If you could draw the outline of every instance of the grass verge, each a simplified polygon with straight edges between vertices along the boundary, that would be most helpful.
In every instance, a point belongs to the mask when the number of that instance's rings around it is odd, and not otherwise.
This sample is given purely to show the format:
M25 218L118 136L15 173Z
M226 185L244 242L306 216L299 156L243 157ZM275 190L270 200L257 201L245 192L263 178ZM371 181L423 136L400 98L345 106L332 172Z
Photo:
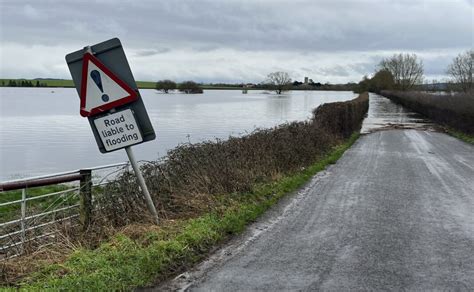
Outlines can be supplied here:
M451 128L447 128L446 130L448 134L463 141L474 145L474 136L465 133Z
M322 170L327 166L336 162L342 155L358 138L360 134L353 134L346 142L334 148L327 154L315 163L308 167L270 183L254 186L253 191L247 194L233 194L231 199L222 200L225 205L220 211L209 212L197 218L185 220L177 220L171 225L148 229L135 236L130 236L123 233L119 233L95 250L78 249L62 263L45 267L25 280L19 285L21 289L34 290L48 289L61 290L129 290L136 287L149 285L157 280L164 279L186 268L202 259L210 250L214 246L222 242L231 235L242 232L247 224L251 223L286 194L297 189L307 182L313 175Z

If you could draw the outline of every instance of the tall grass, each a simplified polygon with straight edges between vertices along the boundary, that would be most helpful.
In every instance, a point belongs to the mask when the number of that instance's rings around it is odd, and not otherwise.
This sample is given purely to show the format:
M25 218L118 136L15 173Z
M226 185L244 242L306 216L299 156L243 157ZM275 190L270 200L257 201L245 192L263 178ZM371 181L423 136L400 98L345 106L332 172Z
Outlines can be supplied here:
M409 108L426 116L435 121L449 126L469 134L474 134L474 96L471 94L461 93L449 95L438 95L414 91L409 92L391 91L382 91L381 94Z

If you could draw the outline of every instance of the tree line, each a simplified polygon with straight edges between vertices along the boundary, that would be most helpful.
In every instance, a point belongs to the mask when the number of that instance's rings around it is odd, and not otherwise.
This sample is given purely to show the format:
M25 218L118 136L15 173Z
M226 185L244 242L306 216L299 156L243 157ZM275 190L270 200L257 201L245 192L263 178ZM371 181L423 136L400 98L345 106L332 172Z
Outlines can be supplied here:
M358 87L356 91L360 92L369 91L378 93L382 90L398 90L405 91L413 89L422 84L424 71L423 62L418 58L416 54L400 53L384 59L378 64L375 74L372 78L364 76L363 80L359 82ZM474 91L473 80L474 49L459 54L454 58L451 64L447 67L446 72L452 78L452 83L451 90L462 91L466 93Z
M34 83L30 80L9 80L6 84L5 80L2 80L1 82L1 86L4 87L47 87L47 85L46 83L42 83L38 80Z
M199 84L193 81L185 81L179 84L171 80L161 80L156 83L155 87L158 91L162 91L164 93L169 93L169 91L177 89L182 92L188 94L194 94L203 93L203 90Z
M352 90L360 93L365 91L378 92L382 90L398 90L405 91L417 88L425 90L427 89L419 86L423 85L424 69L422 60L415 54L399 53L387 58L382 59L378 65L375 73L372 78L365 77L358 84L350 83L339 85L324 84L311 82L307 84L296 81L292 82L290 76L287 72L279 71L268 74L266 80L261 84L255 87L274 91L278 94L291 89L309 89L332 90ZM474 50L469 50L456 56L445 72L452 77L452 86L448 89L457 91L470 92L474 91L473 78Z

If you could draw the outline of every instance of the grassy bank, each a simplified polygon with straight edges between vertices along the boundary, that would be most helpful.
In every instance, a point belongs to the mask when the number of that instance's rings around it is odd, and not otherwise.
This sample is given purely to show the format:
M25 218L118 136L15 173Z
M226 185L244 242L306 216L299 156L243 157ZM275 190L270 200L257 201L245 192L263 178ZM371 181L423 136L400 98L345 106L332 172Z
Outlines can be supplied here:
M474 135L474 97L468 94L438 95L414 91L410 92L392 91L382 91L381 94L396 102L401 104L443 125L448 126L467 135Z
M22 81L30 82L35 87L38 81L41 85L41 87L74 87L73 81L71 80L57 79L37 79L39 80L33 79L0 79L0 85L5 87L9 84L10 80L15 82L18 86L18 87L22 87L18 85L20 85Z
M357 139L358 135L354 134L346 142L335 147L315 163L304 169L295 172L270 183L255 185L252 190L244 196L233 196L229 198L220 200L220 206L216 206L215 211L206 213L197 218L186 220L178 220L159 229L153 226L141 226L140 230L131 234L127 229L117 234L108 242L94 250L78 249L62 263L50 266L33 275L19 286L25 289L46 289L69 290L86 289L95 291L100 290L128 290L138 286L145 286L179 272L200 260L206 255L213 246L223 242L231 235L242 232L247 224L254 221L266 210L273 205L284 195L299 188L315 174L323 169L328 165L336 162L342 155Z
M21 84L22 81L31 82L34 88L38 80L42 87L54 87L75 88L74 84L72 80L58 79L38 79L40 80L32 79L0 79L0 87L3 86L7 87L10 80L15 81L16 84ZM202 89L215 90L221 90L219 89L228 90L242 90L242 87L234 86L222 86L206 85L202 85ZM150 81L136 81L137 85L139 89L155 89L156 82Z
M75 88L74 84L72 80L58 79L38 79L40 80L32 79L0 79L0 87L3 86L7 87L10 80L15 81L16 84L21 84L22 81L31 82L35 86L38 80L42 87L54 87ZM244 88L237 86L222 86L206 85L202 85L201 88L209 90L241 90ZM136 81L137 85L139 89L155 89L156 82L150 81Z
M58 79L43 79L37 80L33 79L0 79L0 84L4 84L5 87L8 84L10 80L12 80L19 84L23 81L28 81L35 85L37 81L38 81L43 85L46 85L41 87L60 87L71 88L75 87L73 82L72 80ZM143 89L154 89L155 87L156 82L140 81L135 82L137 83L138 88Z

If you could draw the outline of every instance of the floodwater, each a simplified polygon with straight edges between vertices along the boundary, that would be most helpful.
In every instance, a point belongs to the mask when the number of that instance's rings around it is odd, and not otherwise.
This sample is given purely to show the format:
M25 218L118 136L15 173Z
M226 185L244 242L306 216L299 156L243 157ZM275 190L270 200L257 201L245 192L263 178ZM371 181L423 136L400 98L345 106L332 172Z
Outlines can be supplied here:
M124 150L103 154L99 152L87 119L83 118L79 115L79 98L75 89L67 88L5 88L0 88L0 181L11 179L52 173L127 161L127 157ZM166 154L167 150L174 148L181 143L190 142L194 143L216 138L224 139L231 135L236 136L251 132L257 128L268 128L287 122L304 120L310 118L313 109L324 103L349 100L357 96L351 92L294 91L279 95L257 91L250 91L246 95L237 90L208 90L199 95L189 95L176 93L162 94L154 90L140 90L158 139L132 147L138 160L153 160Z
M363 122L361 133L364 134L383 129L392 128L396 128L423 129L432 126L431 122L420 115L400 105L393 102L389 99L378 94L370 93L369 96L369 108L367 116Z

